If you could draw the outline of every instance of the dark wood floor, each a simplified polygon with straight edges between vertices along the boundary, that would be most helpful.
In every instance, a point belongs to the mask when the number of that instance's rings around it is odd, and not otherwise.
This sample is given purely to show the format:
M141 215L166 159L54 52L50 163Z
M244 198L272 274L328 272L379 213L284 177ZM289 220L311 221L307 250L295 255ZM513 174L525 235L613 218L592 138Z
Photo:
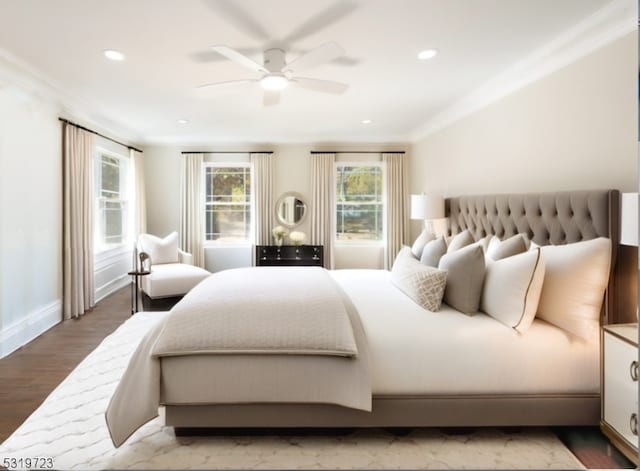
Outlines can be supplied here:
M25 346L0 361L0 443L6 439L44 400L55 388L77 365L90 352L108 335L130 316L130 288L123 288L101 302L90 312L84 315L81 319L62 322ZM587 468L636 468L615 450L595 426L580 428L556 428L555 432ZM144 310L168 310L177 299L151 304L148 298L144 300Z
M115 293L96 305L93 310L87 313L79 319L64 321L0 361L0 443L6 439L44 400L52 391L106 336L112 332L130 316L130 292L127 287Z

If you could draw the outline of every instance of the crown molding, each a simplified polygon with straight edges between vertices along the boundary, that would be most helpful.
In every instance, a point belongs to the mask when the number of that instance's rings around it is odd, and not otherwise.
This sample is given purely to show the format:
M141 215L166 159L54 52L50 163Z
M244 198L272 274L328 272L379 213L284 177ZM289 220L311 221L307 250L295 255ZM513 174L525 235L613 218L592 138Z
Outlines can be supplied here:
M142 141L141 137L135 134L115 121L102 115L95 111L99 108L97 104L74 95L66 91L64 87L51 80L43 73L31 65L5 50L0 48L0 88L10 89L21 96L27 101L38 101L50 105L59 116L92 129L108 136L113 136L129 145L135 145Z
M428 136L530 84L547 76L563 67L572 63L611 42L637 29L638 11L636 0L617 0L610 3L519 61L515 63L470 93L458 100L411 133L411 141L415 142Z

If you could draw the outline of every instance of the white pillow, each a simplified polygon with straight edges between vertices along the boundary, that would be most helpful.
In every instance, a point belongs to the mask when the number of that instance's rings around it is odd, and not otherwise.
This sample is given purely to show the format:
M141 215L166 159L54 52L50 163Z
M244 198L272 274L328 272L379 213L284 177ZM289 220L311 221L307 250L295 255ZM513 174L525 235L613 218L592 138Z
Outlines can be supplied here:
M539 249L546 267L545 278L538 309L537 317L586 339L591 339L599 332L600 314L605 291L608 283L611 259L611 240L603 237L571 244L554 246L544 246Z
M173 232L162 239L150 234L141 234L139 237L139 244L140 250L149 254L152 264L176 263L179 261L178 248L178 232Z
M447 252L449 253L453 252L473 243L474 243L474 239L469 230L465 229L465 230L453 236L448 245Z
M439 310L442 300L446 284L447 272L436 268L424 265L417 260L409 253L404 254L400 253L396 259L392 268L391 277L392 283L419 305L428 310L434 312Z
M425 228L417 238L411 248L411 251L416 259L420 259L422 255L422 251L427 243L435 239L435 235L429 231Z
M521 332L526 331L532 323L536 314L543 285L545 268L539 249L537 249L494 261L487 257L487 263L482 294L481 310L502 323Z

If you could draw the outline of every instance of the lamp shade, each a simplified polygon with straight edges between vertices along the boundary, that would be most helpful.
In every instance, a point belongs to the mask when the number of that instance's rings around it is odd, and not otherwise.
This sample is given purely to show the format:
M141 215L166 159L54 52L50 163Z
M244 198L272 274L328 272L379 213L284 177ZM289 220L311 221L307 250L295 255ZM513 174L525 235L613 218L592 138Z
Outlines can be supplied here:
M420 195L411 195L411 219L418 219L427 220L444 218L445 213L444 206L444 198L440 196L422 194Z
M639 245L638 236L638 228L639 220L638 215L639 203L639 193L623 193L621 200L621 227L620 242L622 245L637 246Z

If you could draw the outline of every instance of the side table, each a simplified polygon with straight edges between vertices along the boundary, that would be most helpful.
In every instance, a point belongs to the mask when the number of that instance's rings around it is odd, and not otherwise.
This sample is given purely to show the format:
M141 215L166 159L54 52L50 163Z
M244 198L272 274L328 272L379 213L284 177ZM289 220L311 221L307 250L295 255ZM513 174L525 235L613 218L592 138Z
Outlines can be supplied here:
M142 271L134 270L127 273L134 278L131 284L131 315L135 314L138 310L139 286L139 277L148 275L152 272L148 271Z

